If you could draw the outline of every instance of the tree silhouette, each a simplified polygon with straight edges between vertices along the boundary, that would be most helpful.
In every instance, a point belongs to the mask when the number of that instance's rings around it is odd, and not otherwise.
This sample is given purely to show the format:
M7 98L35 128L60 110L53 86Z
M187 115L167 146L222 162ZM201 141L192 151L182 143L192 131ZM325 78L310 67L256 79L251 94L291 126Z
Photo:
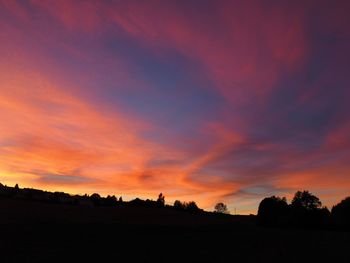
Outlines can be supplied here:
M334 206L333 206L331 214L334 221L337 226L343 227L350 228L350 197L347 197L344 199L339 203Z
M174 202L174 208L181 210L184 210L185 208L185 206L181 201L177 200Z
M114 195L112 196L108 195L105 199L104 201L104 205L109 206L113 206L117 205L117 199Z
M101 205L101 196L97 193L95 193L91 195L90 198L92 202L95 206L97 206Z
M293 199L291 203L292 206L298 208L304 208L308 210L315 210L319 208L321 208L322 204L318 197L317 197L309 192L310 191L297 191L295 194Z
M157 202L158 206L163 207L165 206L165 197L161 192L158 197Z
M186 210L194 212L199 211L199 209L197 205L194 201L189 201L191 202L186 203L186 208L185 208Z
M16 184L13 189L12 191L12 195L17 195L20 191L19 186L20 185Z
M304 190L305 191L297 191L295 194L293 199L291 203L291 220L290 224L297 227L308 228L317 228L326 227L329 225L330 213L326 207L322 208L322 204L318 197L312 194L308 191Z
M257 218L260 225L267 226L280 226L285 224L285 220L288 215L289 209L288 210L288 205L285 197L272 196L262 200L259 205Z
M229 214L229 212L226 205L224 203L220 202L216 204L214 208L216 213Z

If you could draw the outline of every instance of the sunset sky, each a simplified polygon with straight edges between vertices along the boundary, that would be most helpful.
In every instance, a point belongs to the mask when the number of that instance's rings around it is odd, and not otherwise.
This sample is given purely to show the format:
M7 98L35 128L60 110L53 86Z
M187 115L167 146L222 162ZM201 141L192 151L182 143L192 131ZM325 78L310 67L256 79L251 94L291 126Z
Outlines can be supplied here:
M202 208L209 210L219 201L227 203L230 210L236 209L239 214L256 213L257 207L263 197L274 195L286 196L290 200L295 191L305 189L320 197L324 205L332 206L350 193L350 1L245 1L189 0L179 1L163 0L85 1L75 0L0 0L0 183L80 194L97 192L102 195L113 194L128 200L136 197L156 199L161 191L170 205L176 199L184 201L194 200Z

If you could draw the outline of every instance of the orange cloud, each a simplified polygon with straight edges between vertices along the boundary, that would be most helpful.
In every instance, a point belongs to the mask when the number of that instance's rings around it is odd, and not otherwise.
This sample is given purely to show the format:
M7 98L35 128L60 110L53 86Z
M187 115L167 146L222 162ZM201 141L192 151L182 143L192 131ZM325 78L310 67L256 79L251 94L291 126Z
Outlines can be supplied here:
M314 32L307 17L313 9L312 4L276 3L272 6L258 1L221 1L195 6L175 1L128 1L122 2L33 0L26 2L0 0L0 54L3 59L0 63L0 180L6 183L77 192L96 192L153 198L162 190L170 202L175 199L194 200L208 209L218 200L228 201L231 207L241 205L246 213L254 211L260 198L267 192L291 195L292 191L307 188L327 199L327 204L345 192L349 184L347 156L349 126L345 123L316 135L311 123L322 124L322 118L316 114L326 102L318 97L326 93L324 86L336 87L332 80L344 78L342 70L328 70L314 81L305 83L294 77L302 69L308 72L313 70L303 68L311 53L323 49L317 46L310 52ZM206 84L196 90L196 95L207 89L220 98L218 113L191 127L195 135L180 134L165 140L158 139L172 129L156 124L151 113L136 115L117 104L122 89L127 99L142 90L148 96L154 95L153 85L164 86L163 76L151 76L151 82L140 73L140 68L176 61L183 58L184 78L197 78ZM338 14L337 8L326 9L313 23L318 24L325 15L326 29L336 32L337 37L345 39L349 31L340 30L347 20L345 9ZM335 68L348 63L347 55L339 53L330 66ZM295 91L283 87L284 77L289 74L293 78ZM332 123L343 122L342 116L337 116ZM314 79L313 72L311 77L302 75L299 79ZM118 98L111 103L105 97ZM329 187L338 193L326 192ZM167 104L158 111L167 110ZM141 72L148 77L149 71ZM153 82L154 77L162 80Z
M212 153L199 157L187 152L188 162L182 163L187 154L174 149L165 148L158 143L146 140L142 138L143 131L151 129L149 125L143 126L134 117L121 115L116 112L102 112L89 103L67 93L68 87L62 88L53 83L45 77L34 72L23 70L19 71L10 71L10 67L2 67L1 79L0 110L2 126L0 133L1 156L0 175L0 180L4 183L12 184L16 182L28 186L76 192L95 192L124 194L128 196L154 197L160 191L167 192L170 200L182 197L187 200L193 197L202 205L212 204L212 199L232 190L233 186L217 179L213 179L205 184L191 180L189 176L209 159ZM167 160L176 160L175 164L164 163L158 167L152 167L151 162L160 158ZM221 150L216 147L215 151Z

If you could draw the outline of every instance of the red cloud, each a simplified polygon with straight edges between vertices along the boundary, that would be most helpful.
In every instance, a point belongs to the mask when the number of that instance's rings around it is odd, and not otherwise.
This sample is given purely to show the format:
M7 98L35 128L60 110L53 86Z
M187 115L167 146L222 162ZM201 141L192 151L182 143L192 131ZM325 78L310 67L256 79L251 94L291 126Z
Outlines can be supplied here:
M244 104L248 100L260 98L271 90L278 79L286 71L295 69L305 60L307 45L305 28L303 26L305 7L280 5L267 6L259 1L235 1L234 3L223 1L213 7L209 16L208 10L201 11L201 7L190 13L182 6L172 2L152 1L145 3L131 1L114 3L105 3L94 1L77 2L73 1L40 1L32 0L31 2L40 12L47 11L69 29L95 33L103 31L105 26L114 23L132 36L148 44L155 52L159 52L159 47L165 50L172 48L189 57L202 63L208 74L216 83L216 88L231 102Z
M215 80L217 89L232 102L243 103L250 99L255 99L269 91L273 86L280 75L286 70L293 69L304 61L306 45L302 14L303 10L295 9L292 13L289 8L281 6L270 8L263 7L261 2L249 3L245 1L237 2L228 4L224 2L216 6L217 10L210 16L201 15L200 11L187 15L181 7L169 5L161 2L149 2L145 5L129 2L122 6L116 5L111 17L117 24L130 34L147 42L157 50L160 45L164 48L173 48L189 57L201 62L208 71L209 75Z

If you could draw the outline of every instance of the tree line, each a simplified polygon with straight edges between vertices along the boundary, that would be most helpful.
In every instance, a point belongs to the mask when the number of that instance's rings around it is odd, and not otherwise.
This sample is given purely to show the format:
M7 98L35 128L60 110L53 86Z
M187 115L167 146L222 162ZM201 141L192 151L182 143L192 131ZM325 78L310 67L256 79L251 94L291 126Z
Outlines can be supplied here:
M19 200L36 201L47 203L74 205L80 205L100 207L128 206L131 207L148 207L169 208L183 211L194 212L199 212L204 211L197 206L195 201L184 202L177 200L175 201L173 206L165 204L165 197L161 192L156 200L147 199L145 200L138 198L128 201L124 201L121 195L119 198L114 195L108 195L107 197L103 197L96 193L89 195L72 195L62 192L50 192L37 189L27 188L19 188L18 184L13 187L5 186L0 183L0 198L10 198Z
M331 210L324 206L318 197L305 190L303 191L297 191L289 205L285 197L273 196L265 198L260 202L256 219L259 226L270 227L287 227L325 229L346 229L350 230L350 197L346 198L337 204L333 206ZM195 213L204 212L204 210L198 207L195 201L184 202L177 200L171 205L165 204L165 197L161 192L156 200L144 200L137 198L127 202L123 201L122 197L111 196L103 197L96 193L89 195L72 195L61 192L51 192L29 188L20 189L18 185L14 187L5 186L0 183L0 199L9 198L21 200L35 201L58 204L79 205L83 205L99 207L127 206L134 207L154 207L172 209ZM227 207L224 203L220 202L215 205L214 210L215 214L229 214Z
M348 197L332 207L331 212L326 206L322 206L322 203L319 198L305 189L304 191L297 191L294 196L290 204L287 203L287 199L285 197L273 196L265 198L261 201L258 208L257 221L260 226L279 227L313 228L318 229L322 228L327 229L341 228L344 229L350 229L350 197Z

